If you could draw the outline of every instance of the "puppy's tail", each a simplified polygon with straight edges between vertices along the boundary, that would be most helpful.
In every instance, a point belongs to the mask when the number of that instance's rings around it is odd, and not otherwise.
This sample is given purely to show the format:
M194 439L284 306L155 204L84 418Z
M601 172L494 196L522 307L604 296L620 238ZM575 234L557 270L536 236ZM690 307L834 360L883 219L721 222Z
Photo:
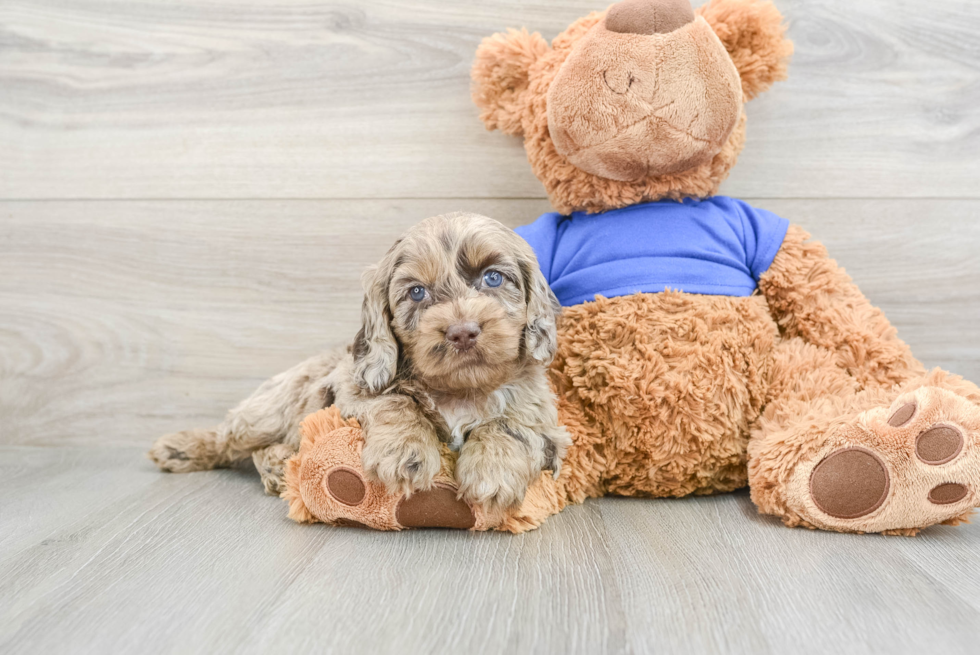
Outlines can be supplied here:
M217 428L195 429L169 434L158 439L148 453L148 457L156 463L162 470L172 472L187 472L205 470L229 466L248 454L235 458L227 446L228 440L222 436Z

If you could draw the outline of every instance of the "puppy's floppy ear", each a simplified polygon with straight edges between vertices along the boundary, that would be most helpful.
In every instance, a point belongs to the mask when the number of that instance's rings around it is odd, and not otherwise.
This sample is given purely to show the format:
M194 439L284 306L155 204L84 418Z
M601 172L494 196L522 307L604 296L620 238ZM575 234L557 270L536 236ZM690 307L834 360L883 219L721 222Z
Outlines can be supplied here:
M374 393L380 393L393 381L396 371L399 351L398 344L390 325L392 318L388 300L389 281L392 267L388 262L392 251L379 265L368 268L362 277L364 296L362 307L362 325L355 339L352 350L354 365L353 375L355 383L362 388Z
M713 0L697 9L697 13L704 17L724 45L735 64L741 78L744 95L748 101L769 89L773 83L786 78L788 63L793 51L793 43L786 38L782 15L771 2L758 0Z
M529 78L529 70L532 64L550 49L548 44L539 33L529 34L525 28L519 31L511 29L504 33L498 33L484 39L478 48L471 72L472 84L472 98L481 111L480 117L488 129L498 129L510 135L521 135L523 130L521 120Z
M524 283L526 304L526 324L524 332L524 345L527 355L544 364L549 364L554 358L557 348L557 324L561 311L561 306L535 261L532 259L519 262Z

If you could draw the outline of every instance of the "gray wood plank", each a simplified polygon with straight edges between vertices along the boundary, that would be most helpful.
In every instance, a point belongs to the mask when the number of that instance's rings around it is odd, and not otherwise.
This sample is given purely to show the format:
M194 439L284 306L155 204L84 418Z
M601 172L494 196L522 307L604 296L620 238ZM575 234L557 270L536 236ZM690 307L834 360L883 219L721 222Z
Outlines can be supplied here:
M10 553L39 544L55 548L58 537L69 525L90 520L107 506L144 491L160 479L145 464L145 454L139 449L102 449L95 451L70 447L58 448L4 447L0 470L0 497L2 504L0 515L0 561L5 561Z
M980 525L934 528L914 539L790 530L757 513L745 493L682 500L602 499L567 509L536 532L519 536L441 531L390 533L292 524L282 501L263 496L254 471L243 469L176 475L159 473L132 447L42 448L0 446L0 527L5 533L30 518L27 533L0 542L0 648L4 653L197 652L465 653L734 653L919 652L973 653L980 630L980 587L974 559L980 544Z
M953 573L970 567L980 542L980 526L936 527L916 539L847 535L782 527L778 520L759 516L745 491L733 495L662 501L635 499L602 499L600 506L628 624L629 644L635 652L757 653L918 652L975 653L980 623L977 586L967 581L953 586L949 580Z
M244 651L261 653L273 650L322 652L409 653L625 653L623 612L610 565L597 504L573 507L537 531L524 535L413 532L394 535L380 552L377 535L362 531L324 547L271 612L253 615L255 620L239 645ZM330 629L308 629L327 620ZM330 618L324 619L324 603L329 607ZM327 603L309 602L318 597Z
M452 0L245 3L238 0L154 0L137 3L110 3L99 0L7 0L0 13L0 198L226 198L543 197L541 187L531 174L519 140L485 132L469 99L468 69L480 38L510 26L526 25L551 39L574 19L605 4L589 0L462 3ZM972 0L949 0L945 3L829 0L778 0L798 49L789 80L749 106L749 146L724 190L731 195L758 197L976 197L980 166L980 71L974 36L980 29L980 5Z
M0 210L0 444L147 444L160 433L215 421L262 380L323 347L349 339L358 329L360 299L359 272L380 257L400 232L424 216L463 208L498 217L511 226L528 222L548 207L542 200L449 200L385 201L87 202L4 202ZM882 306L921 360L980 381L980 287L980 259L974 254L980 238L980 202L968 200L910 201L778 200L758 203L802 224L823 240L874 302Z
M81 448L75 472L106 504L99 510L67 521L47 509L43 475L50 460L60 458L59 449L3 449L2 463L21 457L36 475L21 484L29 492L10 504L16 516L31 512L47 516L49 536L32 544L0 545L0 649L4 652L176 652L497 653L509 648L521 652L624 652L622 614L604 542L597 506L593 503L571 509L536 533L518 536L447 531L421 531L397 534L294 524L285 517L286 503L263 495L254 472L222 471L174 476L156 472L150 463L122 463L120 453L139 454L131 448ZM135 474L154 480L149 486L120 495L117 485ZM118 465L104 468L105 457Z

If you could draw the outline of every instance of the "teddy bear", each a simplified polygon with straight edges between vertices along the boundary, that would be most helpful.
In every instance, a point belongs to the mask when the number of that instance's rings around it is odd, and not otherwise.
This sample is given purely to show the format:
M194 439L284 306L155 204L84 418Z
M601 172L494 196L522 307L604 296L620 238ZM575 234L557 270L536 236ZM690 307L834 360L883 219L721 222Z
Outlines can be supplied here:
M472 69L473 97L486 128L522 138L528 160L555 210L520 228L564 310L550 379L559 401L559 417L574 439L557 480L545 474L531 485L522 504L493 517L457 499L452 476L453 454L446 450L436 488L407 497L394 496L361 474L359 426L328 407L303 421L301 451L287 463L285 493L293 519L385 529L434 526L519 532L536 527L569 504L604 495L668 497L729 492L747 486L758 512L779 517L785 525L854 533L914 534L932 524L959 524L977 507L980 484L980 388L956 375L923 367L887 320L811 235L779 216L717 193L745 143L745 104L785 77L792 48L776 6L763 0L712 0L695 11L688 0L624 0L577 20L549 44L537 33L513 29L484 39Z

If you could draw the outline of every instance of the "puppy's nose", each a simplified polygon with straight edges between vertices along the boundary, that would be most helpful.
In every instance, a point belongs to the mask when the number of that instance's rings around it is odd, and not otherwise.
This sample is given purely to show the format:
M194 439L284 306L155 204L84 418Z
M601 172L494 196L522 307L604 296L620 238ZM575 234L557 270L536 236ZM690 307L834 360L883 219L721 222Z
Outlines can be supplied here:
M695 17L690 0L623 0L610 7L606 16L606 28L612 32L646 35L671 32L693 21Z
M480 326L473 322L462 322L451 326L446 332L446 340L450 342L457 350L464 351L471 349L476 343L477 339L481 332Z

